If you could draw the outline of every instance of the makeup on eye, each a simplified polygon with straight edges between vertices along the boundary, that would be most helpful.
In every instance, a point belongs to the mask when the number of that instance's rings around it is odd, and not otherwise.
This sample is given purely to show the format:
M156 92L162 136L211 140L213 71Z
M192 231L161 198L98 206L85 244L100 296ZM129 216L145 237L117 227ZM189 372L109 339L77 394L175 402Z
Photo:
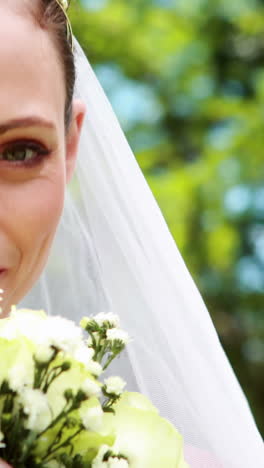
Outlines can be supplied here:
M51 154L51 150L42 144L38 142L31 140L20 139L16 141L10 142L0 146L0 168L2 163L10 165L23 167L30 166L34 166L41 163L43 159Z

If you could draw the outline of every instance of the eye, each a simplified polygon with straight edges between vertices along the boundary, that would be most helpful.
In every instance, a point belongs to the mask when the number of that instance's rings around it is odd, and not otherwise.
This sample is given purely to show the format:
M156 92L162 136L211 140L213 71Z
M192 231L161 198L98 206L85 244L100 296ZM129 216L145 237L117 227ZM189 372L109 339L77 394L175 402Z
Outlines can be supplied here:
M1 160L13 163L24 164L31 164L40 160L51 152L45 148L41 145L34 142L25 142L21 141L7 145L3 148L0 148L0 162Z
M6 150L0 155L1 159L4 159L8 161L26 161L32 159L32 157L34 157L36 152L33 150L29 148L19 150L19 149L14 150L10 149Z

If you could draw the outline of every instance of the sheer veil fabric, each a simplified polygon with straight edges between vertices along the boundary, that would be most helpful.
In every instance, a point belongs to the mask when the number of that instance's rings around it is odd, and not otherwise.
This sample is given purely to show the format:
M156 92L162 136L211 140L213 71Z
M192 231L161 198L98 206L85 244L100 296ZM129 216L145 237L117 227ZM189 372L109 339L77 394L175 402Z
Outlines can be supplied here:
M66 195L65 208L56 236L48 264L38 283L23 302L28 306L46 308L50 313L64 315L76 321L84 315L110 310L120 315L123 326L133 338L124 357L120 359L112 373L122 373L128 381L128 390L138 390L148 395L163 415L173 422L184 437L186 460L192 468L239 468L260 467L264 465L264 452L263 443L244 395L222 348L209 314L192 279L189 274L155 200L128 144L110 105L79 44L75 40L75 49L77 72L76 95L86 103L87 113L80 144L78 161L74 179Z

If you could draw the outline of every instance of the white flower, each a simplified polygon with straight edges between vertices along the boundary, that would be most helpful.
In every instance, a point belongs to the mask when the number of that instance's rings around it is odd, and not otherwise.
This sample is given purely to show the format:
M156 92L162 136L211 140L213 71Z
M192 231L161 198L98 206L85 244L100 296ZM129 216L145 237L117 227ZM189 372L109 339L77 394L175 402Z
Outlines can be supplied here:
M86 369L93 375L97 377L101 375L103 371L102 366L97 362L93 360L92 360L86 365Z
M92 464L92 468L128 468L129 466L128 462L124 459L120 459L116 457L111 456L108 460L109 461L103 461L105 455L108 451L112 451L112 448L106 445L102 445L100 448L98 453L96 457L93 461Z
M106 388L106 392L110 394L120 395L126 385L126 383L121 377L117 376L113 376L106 379L104 381Z
M110 457L107 464L107 468L128 468L129 466L127 460L123 459L119 459L116 457Z
M124 344L127 344L130 340L128 333L124 331L119 329L114 328L112 329L107 330L107 340L112 341L116 341L116 340L120 341Z
M47 396L41 391L37 389L25 388L20 395L20 403L22 404L24 412L28 417L26 424L26 427L31 430L38 432L42 432L51 422L51 414L48 402Z
M0 431L0 448L2 448L6 447L6 444L2 442L4 439L4 435L2 431Z
M44 345L39 345L36 350L35 355L36 360L40 363L48 363L51 359L54 352L54 350L48 345L46 345L42 344Z
M47 342L68 354L73 355L76 351L83 343L82 338L82 331L73 321L57 316L48 317L44 324L44 328L43 332L46 337Z
M44 311L40 310L39 311L35 311L28 309L18 309L14 306L12 306L10 316L5 325L1 330L1 336L3 336L2 331L7 339L15 339L23 336L27 338L36 344L44 342L42 333L43 325L46 319L46 315Z
M14 339L23 336L27 338L35 344L37 349L41 345L46 346L54 346L68 354L73 355L76 349L83 343L82 330L72 321L59 316L47 316L43 310L35 311L28 309L16 309L16 307L12 307L10 318L6 323L4 327L1 327L1 336L2 336L8 339Z
M117 327L119 326L119 316L111 312L107 313L102 312L92 317L92 320L96 322L100 327L107 323L110 323L112 326Z
M106 445L102 445L99 450L96 457L94 459L92 463L92 468L107 468L107 462L103 462L103 459L106 453L112 448Z
M98 396L100 396L101 390L99 384L95 381L94 381L89 378L87 378L83 383L81 389L83 390L87 397Z
M28 363L21 362L17 362L16 364L12 366L8 373L8 382L11 389L16 392L20 392L26 386L32 386L33 382L33 369L28 364Z
M99 431L102 427L103 417L104 414L102 409L101 406L97 405L97 406L86 409L81 408L80 410L80 414L84 427L88 430L95 432Z
M85 367L88 368L92 359L94 355L94 350L90 348L89 348L83 343L80 345L74 350L73 355L72 357L82 364L84 364Z

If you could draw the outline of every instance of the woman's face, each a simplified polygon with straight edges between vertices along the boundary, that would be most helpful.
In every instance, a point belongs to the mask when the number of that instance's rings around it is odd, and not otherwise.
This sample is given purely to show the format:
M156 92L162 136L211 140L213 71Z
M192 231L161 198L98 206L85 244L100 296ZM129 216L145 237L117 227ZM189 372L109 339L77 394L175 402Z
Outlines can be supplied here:
M72 173L84 111L82 104L76 101L74 105L74 118L69 132L65 138L64 116L65 92L63 70L58 58L50 34L35 25L31 17L20 16L1 4L0 9L0 165L0 286L4 291L2 307L6 314L11 306L21 300L39 276L46 262L50 246L63 208L65 185Z

